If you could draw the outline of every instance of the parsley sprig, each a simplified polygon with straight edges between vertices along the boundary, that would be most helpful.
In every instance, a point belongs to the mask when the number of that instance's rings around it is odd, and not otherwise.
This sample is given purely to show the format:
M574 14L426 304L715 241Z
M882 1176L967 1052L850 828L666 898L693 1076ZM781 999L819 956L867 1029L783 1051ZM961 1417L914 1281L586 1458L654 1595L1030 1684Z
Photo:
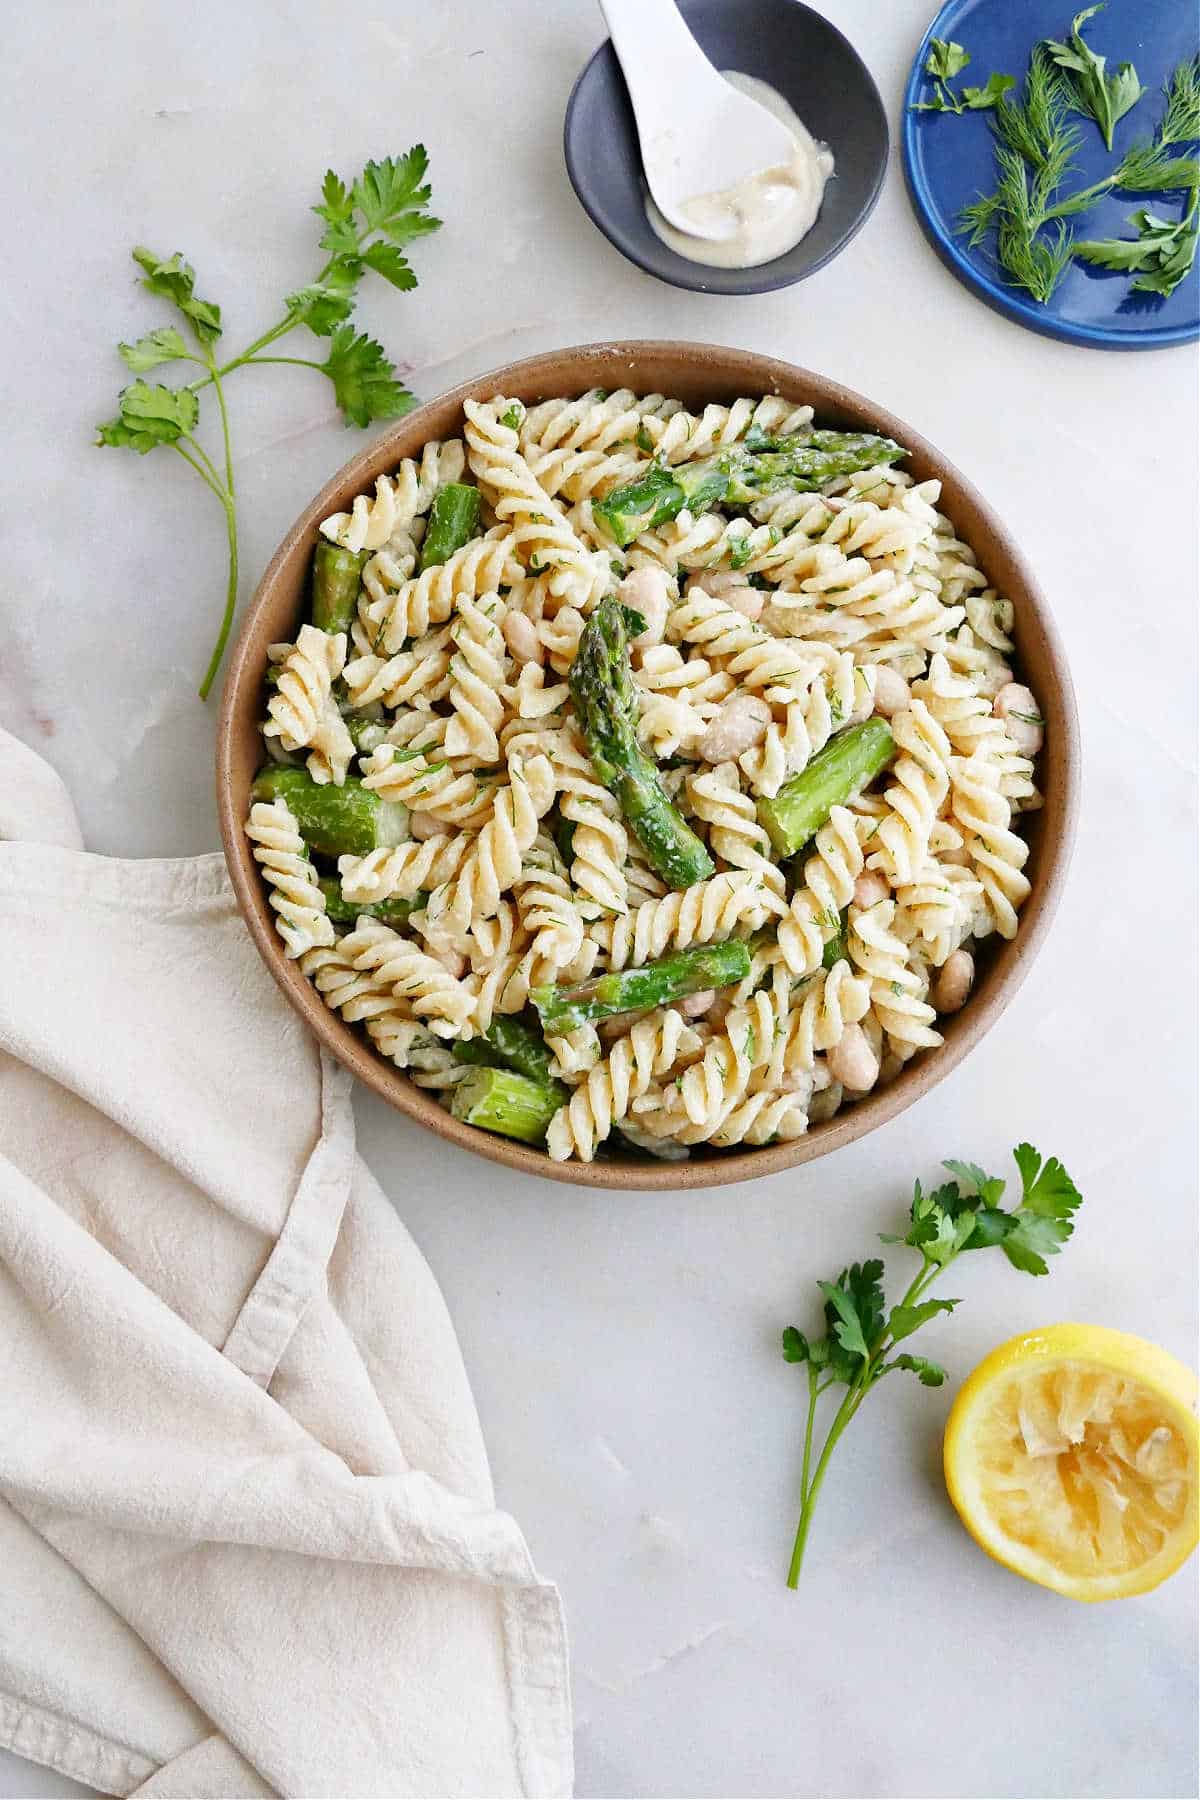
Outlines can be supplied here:
M929 1289L963 1253L999 1246L1015 1269L1035 1276L1048 1273L1047 1258L1057 1253L1072 1235L1074 1215L1083 1198L1057 1158L1043 1159L1031 1145L1022 1142L1012 1151L1021 1180L1021 1199L1011 1210L1000 1206L1007 1183L970 1162L946 1161L953 1179L927 1193L917 1181L905 1235L880 1237L882 1242L906 1245L917 1253L921 1266L898 1302L888 1307L883 1288L884 1263L876 1258L843 1270L835 1280L818 1282L824 1301L825 1335L811 1339L793 1326L782 1332L784 1360L804 1366L809 1390L801 1475L801 1509L788 1576L788 1587L797 1587L814 1510L834 1449L871 1390L892 1372L911 1372L925 1386L938 1387L946 1380L946 1371L931 1359L897 1348L937 1315L952 1313L959 1299L929 1296ZM835 1386L846 1390L814 1460L815 1420L820 1399Z
M968 110L988 110L1016 84L1014 78L1006 74L992 73L984 87L965 86L960 90L953 90L948 83L971 62L970 54L958 43L935 38L931 38L923 70L933 85L933 98L914 103L912 110L953 113L957 116Z
M178 251L167 259L142 246L132 251L145 290L176 307L188 336L172 325L155 328L135 342L119 344L119 354L137 379L120 392L116 417L98 427L97 445L132 449L142 455L166 446L182 457L216 496L225 514L229 556L226 598L219 634L198 692L207 699L224 654L236 606L239 574L236 494L225 379L241 366L283 364L317 370L329 380L347 425L360 426L406 413L415 403L379 343L350 323L360 280L369 269L403 292L418 284L403 247L441 225L428 211L427 152L419 144L402 156L369 163L349 188L332 170L325 175L321 203L313 209L325 224L319 243L329 257L313 282L284 297L282 317L231 359L219 362L216 346L223 333L221 307L196 295L194 270ZM196 437L202 392L213 387L221 431L221 467ZM325 360L266 353L301 325L329 346ZM140 379L152 369L171 362L196 364L203 373L178 388Z
M1113 150L1113 132L1116 124L1139 100L1145 92L1133 65L1127 61L1120 63L1112 73L1106 73L1106 58L1093 51L1083 39L1082 26L1095 15L1105 9L1105 0L1100 0L1073 17L1068 43L1047 39L1045 48L1058 66L1065 71L1076 110L1094 119L1109 151Z

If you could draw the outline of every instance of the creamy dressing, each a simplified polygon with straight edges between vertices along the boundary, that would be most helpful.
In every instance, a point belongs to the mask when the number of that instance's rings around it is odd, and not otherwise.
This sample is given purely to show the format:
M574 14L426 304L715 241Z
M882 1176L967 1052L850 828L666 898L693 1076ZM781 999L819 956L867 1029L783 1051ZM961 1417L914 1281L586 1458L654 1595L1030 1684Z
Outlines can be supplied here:
M757 171L730 189L693 197L680 210L702 230L719 232L716 238L695 237L670 225L647 193L645 200L646 215L656 235L679 255L692 262L727 268L750 268L776 259L800 241L818 218L826 183L833 172L834 160L828 147L816 141L783 96L767 83L737 71L722 71L723 79L771 112L793 135L794 153L790 162Z

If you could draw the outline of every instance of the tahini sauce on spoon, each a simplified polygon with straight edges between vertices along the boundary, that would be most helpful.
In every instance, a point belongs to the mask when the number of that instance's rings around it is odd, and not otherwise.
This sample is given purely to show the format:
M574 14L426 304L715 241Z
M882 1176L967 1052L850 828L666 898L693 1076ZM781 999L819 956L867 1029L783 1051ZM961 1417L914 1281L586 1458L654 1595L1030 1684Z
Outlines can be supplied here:
M681 210L702 229L719 231L719 238L694 237L671 226L647 193L644 206L653 231L666 245L689 261L716 267L749 268L774 260L801 241L818 218L826 183L833 172L834 160L828 147L816 141L783 96L767 83L737 71L721 71L724 79L771 112L792 134L795 150L791 162L758 171L733 187L689 199Z

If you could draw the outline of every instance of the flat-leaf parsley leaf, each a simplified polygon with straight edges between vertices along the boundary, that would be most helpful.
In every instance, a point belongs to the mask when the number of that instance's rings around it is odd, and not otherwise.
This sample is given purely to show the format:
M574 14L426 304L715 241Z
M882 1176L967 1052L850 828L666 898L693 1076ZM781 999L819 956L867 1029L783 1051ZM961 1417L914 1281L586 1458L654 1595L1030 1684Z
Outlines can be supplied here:
M1070 82L1076 110L1095 119L1109 151L1113 148L1114 126L1138 101L1146 91L1130 61L1121 62L1113 73L1106 73L1106 58L1092 51L1082 36L1082 25L1106 7L1103 0L1074 16L1068 43L1048 40L1045 46L1056 64L1066 72Z
M933 84L933 99L913 103L911 110L960 114L966 110L985 110L994 106L1015 84L1013 77L1000 73L992 73L984 87L968 86L956 91L949 86L949 81L970 63L971 56L960 44L932 37L923 70Z

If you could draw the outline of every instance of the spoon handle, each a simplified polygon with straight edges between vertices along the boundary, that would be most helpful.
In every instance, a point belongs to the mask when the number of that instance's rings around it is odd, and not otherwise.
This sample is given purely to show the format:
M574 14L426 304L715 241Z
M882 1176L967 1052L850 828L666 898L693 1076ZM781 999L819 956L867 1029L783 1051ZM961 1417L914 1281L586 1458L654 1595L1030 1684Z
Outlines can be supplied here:
M625 79L641 135L663 113L671 95L693 89L699 80L715 74L672 0L598 0ZM643 141L643 157L648 147Z

